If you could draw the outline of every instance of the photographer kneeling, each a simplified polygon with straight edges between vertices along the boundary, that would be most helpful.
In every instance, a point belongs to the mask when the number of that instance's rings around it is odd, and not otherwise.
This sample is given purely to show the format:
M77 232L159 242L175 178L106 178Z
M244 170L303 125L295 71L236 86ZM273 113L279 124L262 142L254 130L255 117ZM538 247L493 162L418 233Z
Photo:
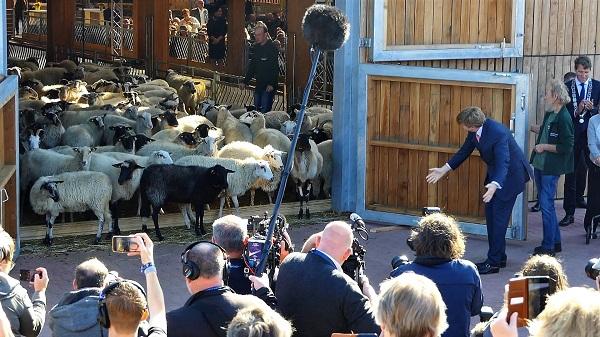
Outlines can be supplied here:
M15 249L15 244L11 236L5 231L0 229L0 303L10 323L11 329L15 336L20 336L33 337L38 336L41 331L45 321L46 309L46 291L49 281L46 269L41 267L36 269L31 284L35 291L30 301L28 294L26 289L21 286L19 280L15 279L8 275L14 266L13 258Z
M433 281L437 286L447 307L448 321L449 327L444 333L442 337L469 336L470 317L479 314L483 303L483 297L480 277L474 264L469 261L461 259L465 250L465 239L454 219L441 213L436 213L423 217L409 239L416 253L416 259L411 263L402 265L391 271L391 277L396 277L408 271L425 276Z

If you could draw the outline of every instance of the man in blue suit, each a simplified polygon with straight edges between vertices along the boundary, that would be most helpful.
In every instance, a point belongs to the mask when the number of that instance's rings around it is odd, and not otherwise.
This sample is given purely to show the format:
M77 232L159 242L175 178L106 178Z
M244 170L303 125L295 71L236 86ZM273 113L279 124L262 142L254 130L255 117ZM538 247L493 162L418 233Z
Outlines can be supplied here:
M516 198L524 189L527 182L533 174L531 168L522 151L515 141L509 129L499 122L486 118L480 107L467 107L458 114L457 121L468 133L464 143L456 154L442 168L431 168L426 178L429 183L435 183L451 170L455 170L467 159L474 149L478 150L482 160L487 164L487 172L485 180L485 188L487 189L482 198L485 204L486 222L488 237L489 248L486 261L476 264L480 274L498 273L500 268L505 267L507 258L505 251L505 235Z

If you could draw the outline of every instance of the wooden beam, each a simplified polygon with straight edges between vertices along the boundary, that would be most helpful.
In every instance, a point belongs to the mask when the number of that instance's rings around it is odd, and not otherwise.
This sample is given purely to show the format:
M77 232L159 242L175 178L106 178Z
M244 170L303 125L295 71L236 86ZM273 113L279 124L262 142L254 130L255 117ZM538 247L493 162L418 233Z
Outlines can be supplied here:
M75 5L75 0L54 0L48 2L47 9L47 37L47 61L58 61L68 58L67 51L72 48L76 6Z
M227 54L226 67L227 73L240 76L244 76L245 53L241 51L245 48L246 40L244 29L245 23L245 1L228 1L228 14L227 49L228 47Z
M287 58L286 56L287 82L288 88L292 88L294 92L290 89L290 99L294 98L296 102L300 101L310 70L311 64L309 52L310 47L303 36L302 29L302 21L306 9L316 2L313 0L296 0L287 2L288 37Z
M169 5L168 1L158 0L152 0L152 2L147 5L152 11L146 15L152 17L153 25L153 35L152 33L153 46L152 55L145 55L146 62L155 62L156 68L165 71L167 70L167 65L169 53L169 48L168 44L169 38L169 18L168 13L169 9Z

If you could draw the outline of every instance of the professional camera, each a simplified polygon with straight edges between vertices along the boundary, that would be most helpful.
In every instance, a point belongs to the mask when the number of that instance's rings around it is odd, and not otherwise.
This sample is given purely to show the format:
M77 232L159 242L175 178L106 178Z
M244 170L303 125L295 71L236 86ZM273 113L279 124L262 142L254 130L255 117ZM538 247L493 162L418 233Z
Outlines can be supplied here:
M362 284L361 277L364 273L365 267L365 261L364 259L366 251L357 238L359 237L366 242L369 238L365 223L361 217L353 212L350 216L352 231L356 234L352 243L352 249L353 253L348 258L342 265L342 268L345 274L346 274L356 281L362 289Z
M248 222L248 228L249 238L243 256L244 261L247 267L245 271L247 274L254 275L258 266L263 258L263 249L266 242L267 232L271 218L266 211L262 217L258 216L251 216ZM273 235L271 248L267 257L266 268L265 272L267 273L272 288L274 288L274 281L276 278L276 270L280 264L282 244L288 252L293 252L292 245L287 234L287 229L289 226L284 216L278 215L276 222L276 228Z
M585 268L585 272L588 277L594 280L600 275L600 258L594 258L589 260Z

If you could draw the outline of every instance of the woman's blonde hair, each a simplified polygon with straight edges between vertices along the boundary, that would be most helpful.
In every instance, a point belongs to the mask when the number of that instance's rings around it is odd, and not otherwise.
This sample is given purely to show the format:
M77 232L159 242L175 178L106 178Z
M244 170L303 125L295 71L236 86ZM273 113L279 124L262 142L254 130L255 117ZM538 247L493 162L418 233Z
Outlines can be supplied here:
M0 229L0 263L12 263L14 255L15 249L15 243L12 237L4 230Z
M590 288L574 287L556 293L549 297L546 307L538 317L531 324L529 329L531 337L567 337L571 336L582 337L598 337L600 330L600 292Z
M553 94L557 96L557 98L562 105L563 105L567 104L571 102L571 98L565 84L561 80L557 79L552 79L547 85L547 90L550 90Z
M555 258L548 255L534 255L526 261L521 270L521 274L524 276L547 276L554 281L555 287L554 291L559 291L567 289L569 285L567 277L560 262Z
M259 305L255 305L239 311L230 323L227 330L227 337L291 337L293 332L292 324L285 319L278 313L266 306Z
M396 337L405 336L439 336L448 328L445 304L439 291L433 281L423 276L408 272L385 282L381 286L382 291L376 311L376 321L389 334Z

